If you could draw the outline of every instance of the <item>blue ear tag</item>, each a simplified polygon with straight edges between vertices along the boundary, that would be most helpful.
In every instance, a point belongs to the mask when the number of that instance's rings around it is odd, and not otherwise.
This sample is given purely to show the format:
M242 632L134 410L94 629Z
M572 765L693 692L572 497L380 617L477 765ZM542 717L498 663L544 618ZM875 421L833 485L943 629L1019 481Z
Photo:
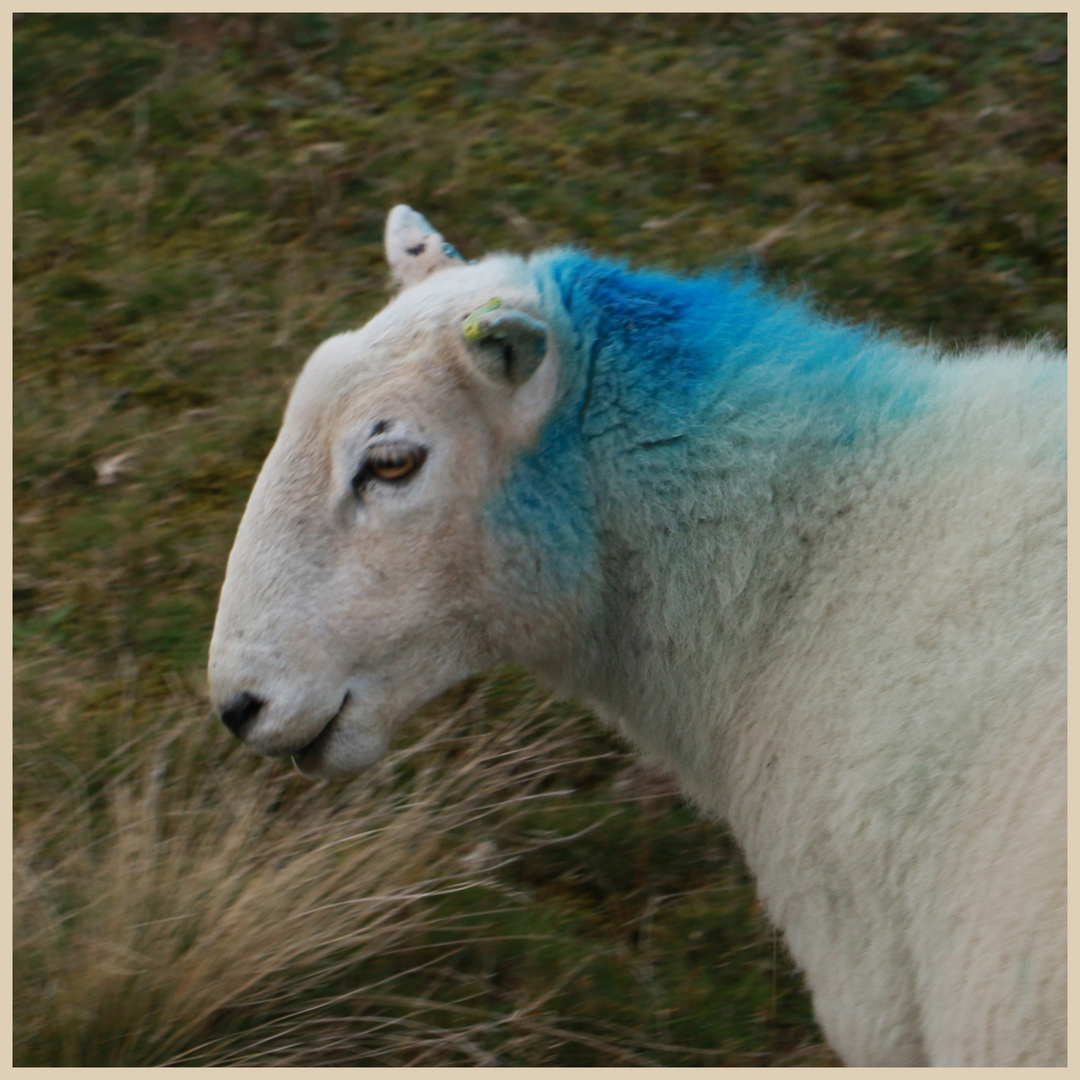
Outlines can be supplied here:
M450 242L444 240L442 246L442 253L447 257L458 261L465 262L464 258ZM471 260L470 263L475 262L475 260Z

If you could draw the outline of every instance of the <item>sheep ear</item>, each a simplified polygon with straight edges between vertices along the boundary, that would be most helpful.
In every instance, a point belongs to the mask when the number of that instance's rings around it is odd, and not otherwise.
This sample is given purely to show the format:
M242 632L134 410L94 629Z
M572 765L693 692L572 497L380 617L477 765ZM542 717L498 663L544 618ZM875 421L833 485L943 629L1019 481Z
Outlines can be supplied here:
M525 383L539 367L547 351L548 328L545 324L517 309L505 308L500 300L494 299L464 318L462 334L476 363L489 378L508 382L515 388Z
M384 240L385 252L394 283L402 288L408 288L441 269L464 262L463 258L423 216L405 204L399 204L392 209L387 217Z

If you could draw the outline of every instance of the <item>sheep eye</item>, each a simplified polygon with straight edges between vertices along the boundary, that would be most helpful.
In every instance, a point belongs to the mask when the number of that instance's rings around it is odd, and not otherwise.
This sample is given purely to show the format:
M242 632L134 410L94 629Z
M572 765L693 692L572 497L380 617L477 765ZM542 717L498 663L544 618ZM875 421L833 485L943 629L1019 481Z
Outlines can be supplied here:
M392 483L403 481L413 474L424 462L427 452L423 447L399 444L387 444L370 449L352 482L354 492L358 493L367 481L371 479Z

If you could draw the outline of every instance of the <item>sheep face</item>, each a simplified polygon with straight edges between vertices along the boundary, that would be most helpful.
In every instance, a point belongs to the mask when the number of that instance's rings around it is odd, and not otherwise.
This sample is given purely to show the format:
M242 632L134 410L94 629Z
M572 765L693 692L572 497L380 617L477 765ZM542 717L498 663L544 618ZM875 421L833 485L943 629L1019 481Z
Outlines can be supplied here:
M331 339L314 352L295 385L280 431L251 495L231 552L210 650L209 675L212 702L228 726L252 749L267 755L291 755L303 773L324 777L358 771L381 757L396 725L426 701L462 678L520 653L523 621L535 648L554 617L551 604L523 620L520 589L510 605L506 577L513 572L483 510L517 453L534 441L557 387L558 350L521 259L494 257L466 266L418 214L399 207L387 223L387 252L403 292L362 330Z

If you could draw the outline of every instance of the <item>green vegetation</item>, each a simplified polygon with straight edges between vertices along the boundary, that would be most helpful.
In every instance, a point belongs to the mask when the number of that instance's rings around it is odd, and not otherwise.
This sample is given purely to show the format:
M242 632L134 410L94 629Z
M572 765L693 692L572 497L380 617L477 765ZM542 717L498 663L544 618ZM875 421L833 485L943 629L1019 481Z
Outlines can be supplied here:
M203 669L219 583L247 492L273 438L290 381L318 340L366 320L386 299L380 234L387 209L402 200L425 212L467 256L568 241L647 264L690 270L755 255L781 286L811 289L831 311L942 341L1065 332L1065 15L683 16L203 16L66 14L17 16L14 47L15 655L16 1065L285 1064L715 1065L832 1063L789 960L759 911L737 852L719 828L700 819L581 711L547 701L521 672L499 672L457 689L416 719L385 766L350 783L317 786L241 752L207 710Z

